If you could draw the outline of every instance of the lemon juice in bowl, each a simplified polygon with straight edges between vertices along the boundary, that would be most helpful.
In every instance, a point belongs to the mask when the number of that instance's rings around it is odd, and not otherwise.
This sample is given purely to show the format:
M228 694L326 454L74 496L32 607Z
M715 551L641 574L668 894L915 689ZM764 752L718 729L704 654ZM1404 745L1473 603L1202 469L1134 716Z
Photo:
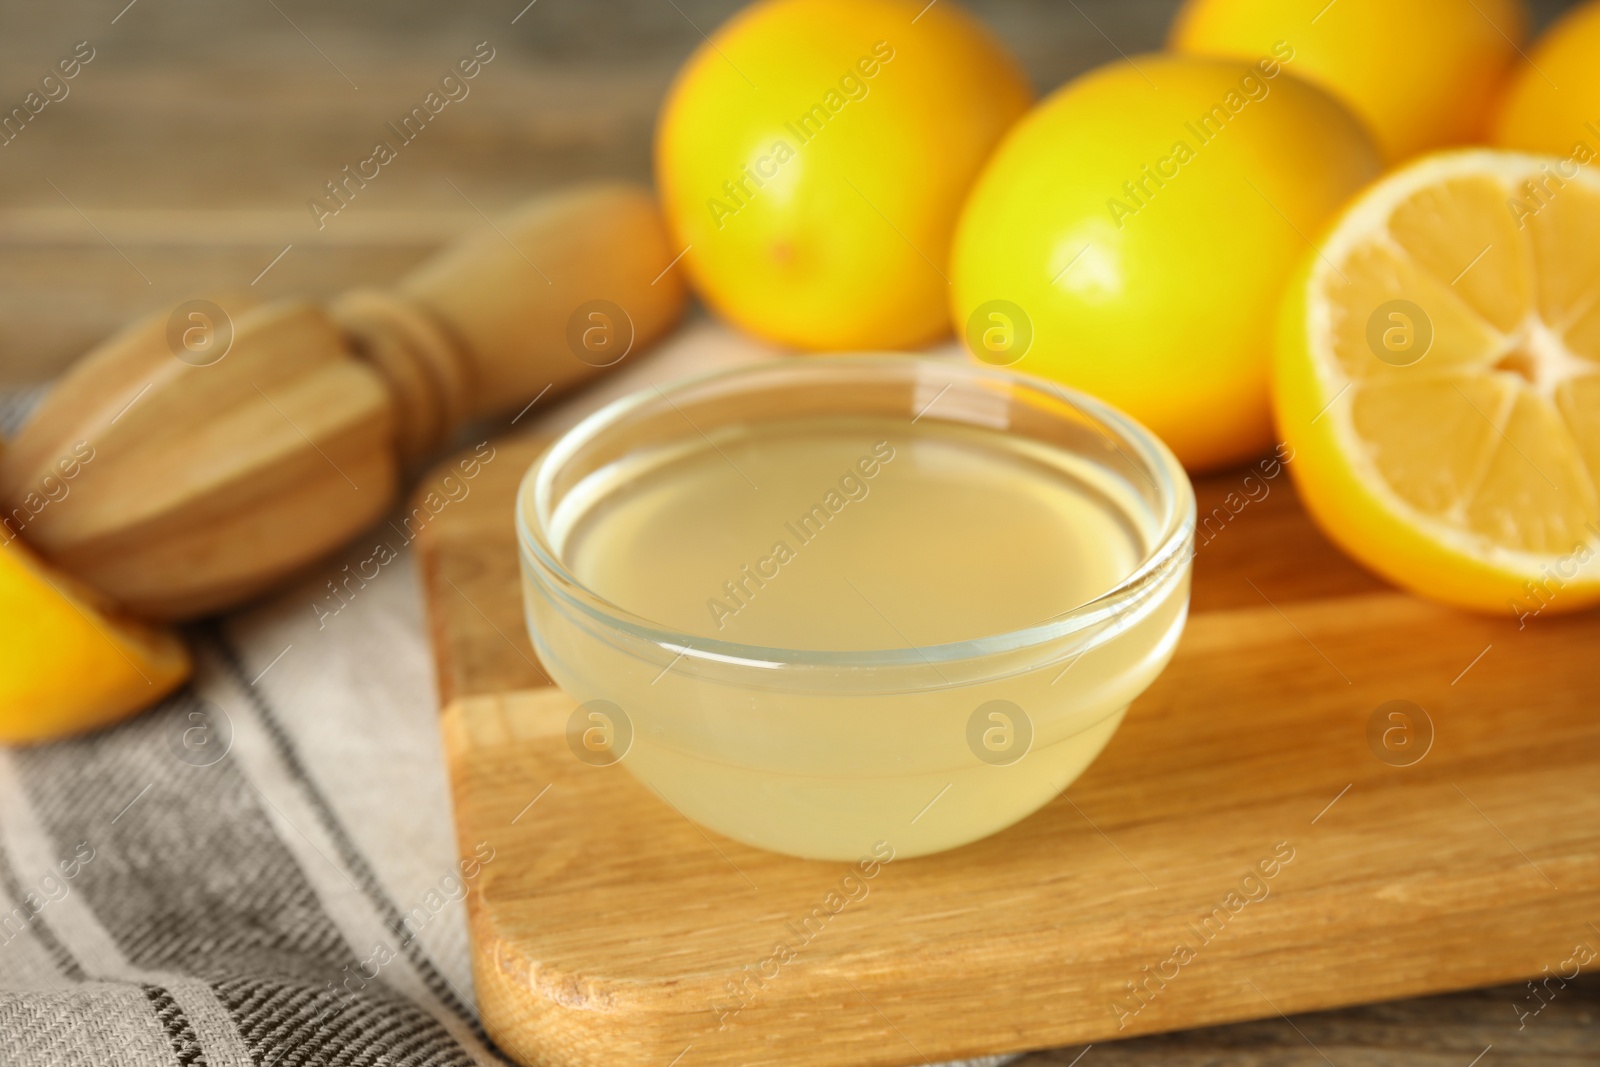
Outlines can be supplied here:
M807 857L854 859L885 841L902 857L951 848L1006 827L1049 801L1092 761L1170 656L1186 616L1194 499L1180 467L1160 443L1111 408L1006 372L901 357L784 360L645 392L603 409L559 440L526 477L518 504L528 622L545 667L575 702L576 739L596 739L631 772L693 821L753 845Z

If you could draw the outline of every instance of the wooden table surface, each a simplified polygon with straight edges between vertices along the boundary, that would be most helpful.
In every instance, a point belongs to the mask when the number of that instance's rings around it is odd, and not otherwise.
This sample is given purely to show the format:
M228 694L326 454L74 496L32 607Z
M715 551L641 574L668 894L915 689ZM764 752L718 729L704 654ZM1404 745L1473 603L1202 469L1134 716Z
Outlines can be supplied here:
M9 111L60 58L86 40L95 56L19 138L0 148L0 385L42 381L128 318L207 290L250 290L265 296L333 293L355 284L390 282L445 241L532 192L571 179L608 175L648 180L650 135L656 106L677 65L740 0L456 0L448 5L406 0L378 5L319 5L300 0L225 5L202 0L6 0L0 4L0 110ZM1600 978L1586 975L1569 984L1519 1029L1517 1008L1532 1004L1521 986L1098 1045L1031 1054L1023 1063L1184 1067L1204 1065L1591 1065L1600 1060ZM967 0L1021 58L1041 92L1098 63L1159 47L1176 0ZM341 167L365 157L383 124L410 109L451 65L485 40L496 52L465 100L453 105L321 231L305 204ZM1536 23L1543 25L1567 3L1533 0Z

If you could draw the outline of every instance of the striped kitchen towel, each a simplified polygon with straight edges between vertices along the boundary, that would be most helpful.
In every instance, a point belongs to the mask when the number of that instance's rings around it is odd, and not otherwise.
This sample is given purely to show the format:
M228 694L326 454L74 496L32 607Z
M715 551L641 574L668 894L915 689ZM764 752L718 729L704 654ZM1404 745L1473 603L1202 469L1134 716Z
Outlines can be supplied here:
M0 1063L8 1067L71 1065L465 1065L496 1062L474 1013L461 899L493 851L455 860L414 577L398 571L321 632L307 626L311 593L194 634L199 667L192 685L147 714L109 731L62 743L0 752Z
M198 666L192 684L152 710L114 729L55 744L0 751L0 1067L294 1067L316 1065L449 1067L506 1062L492 1049L475 1014L462 899L484 864L494 862L492 847L458 860L438 739L433 682L415 570L407 554L335 617L320 622L312 608L323 581L315 574L265 605L190 632ZM43 389L0 391L0 436L13 434ZM335 558L321 567L334 574L347 560Z

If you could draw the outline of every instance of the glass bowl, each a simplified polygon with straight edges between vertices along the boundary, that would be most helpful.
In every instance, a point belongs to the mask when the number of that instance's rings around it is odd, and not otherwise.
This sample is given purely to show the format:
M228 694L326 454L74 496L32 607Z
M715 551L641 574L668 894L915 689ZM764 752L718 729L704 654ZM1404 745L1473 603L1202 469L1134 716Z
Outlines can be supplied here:
M1047 804L1092 762L1119 726L1127 708L1169 661L1187 615L1196 504L1185 472L1162 442L1121 412L1052 383L989 367L897 355L807 357L767 362L647 389L607 405L556 440L524 476L516 508L527 625L545 669L575 703L567 737L575 758L597 766L619 763L693 822L752 845L807 858L909 857L959 846L1002 829ZM775 507L814 455L821 466L859 450L861 457L780 540L810 560L714 554L762 508ZM1084 589L1058 610L995 627L1010 604L1077 580ZM835 502L831 567L855 573L821 573L822 550L801 547ZM894 531L902 550L852 556L845 548ZM804 600L841 577L860 600ZM729 628L727 616L749 608L766 629ZM903 556L917 559L922 588L908 588ZM676 609L703 591L708 610L696 616ZM1061 529L1012 516L1069 515ZM783 645L748 635L799 633ZM990 592L984 567L1008 577ZM1115 549L1123 563L1107 572L1103 555ZM944 637L916 644L916 630Z

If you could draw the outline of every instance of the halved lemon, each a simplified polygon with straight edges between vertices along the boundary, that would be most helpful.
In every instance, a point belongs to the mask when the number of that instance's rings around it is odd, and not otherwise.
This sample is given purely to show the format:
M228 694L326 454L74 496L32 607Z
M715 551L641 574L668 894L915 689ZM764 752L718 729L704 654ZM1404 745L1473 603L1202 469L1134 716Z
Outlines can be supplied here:
M1308 510L1331 539L1372 570L1421 595L1468 608L1519 616L1575 610L1600 601L1600 181L1590 167L1555 158L1474 149L1427 157L1382 179L1345 210L1287 294L1277 354L1273 399L1280 432L1292 450L1291 469Z
M0 744L45 742L114 723L168 694L189 676L192 661L183 643L171 630L137 621L118 612L102 595L45 563L8 530L0 527Z

